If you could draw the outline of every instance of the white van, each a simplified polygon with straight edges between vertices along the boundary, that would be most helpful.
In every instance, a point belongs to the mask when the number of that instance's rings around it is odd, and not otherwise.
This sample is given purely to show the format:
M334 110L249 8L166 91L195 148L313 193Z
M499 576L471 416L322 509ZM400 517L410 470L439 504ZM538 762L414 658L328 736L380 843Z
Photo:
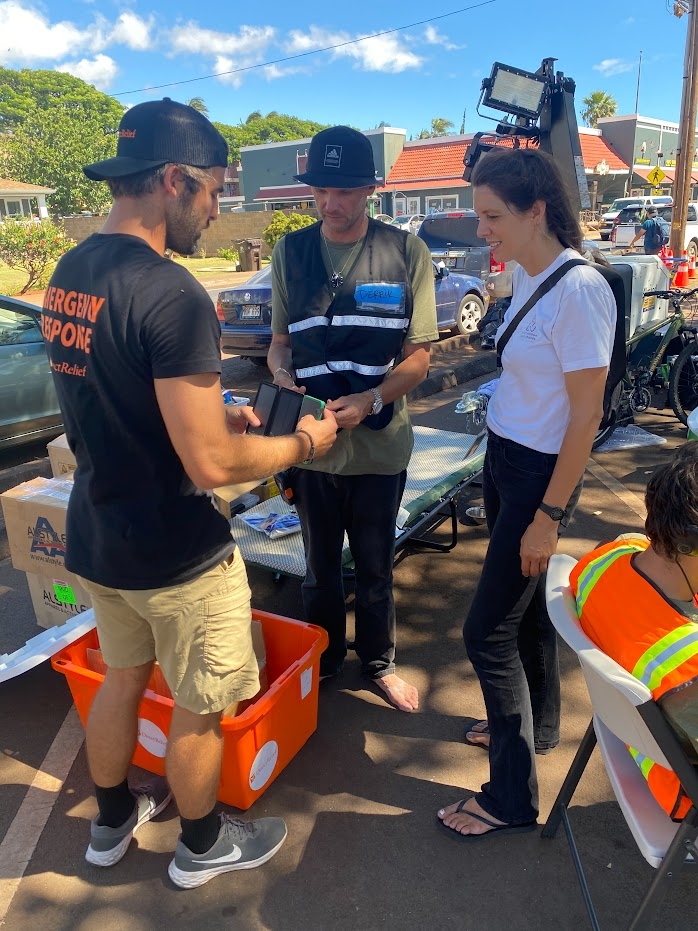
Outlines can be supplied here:
M611 236L611 240L615 248L627 248L635 236L641 229L641 219L637 211L632 208L621 211L613 228ZM689 202L687 212L687 218L683 248L687 251L688 257L698 259L698 202ZM672 221L672 206L658 207L658 216L670 225ZM641 252L643 246L643 242L639 241L634 248Z
M659 207L673 204L673 200L671 196L656 195L649 196L639 195L628 197L616 198L610 206L608 211L603 214L600 229L601 238L604 242L609 240L613 226L613 222L624 207L633 206L646 206L653 205Z

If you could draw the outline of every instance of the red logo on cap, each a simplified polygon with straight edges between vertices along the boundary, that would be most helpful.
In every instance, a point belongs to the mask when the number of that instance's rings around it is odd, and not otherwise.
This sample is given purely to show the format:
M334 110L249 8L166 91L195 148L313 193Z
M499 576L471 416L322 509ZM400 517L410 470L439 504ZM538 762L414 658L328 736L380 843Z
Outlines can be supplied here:
M119 132L119 138L136 138L136 130L121 129Z

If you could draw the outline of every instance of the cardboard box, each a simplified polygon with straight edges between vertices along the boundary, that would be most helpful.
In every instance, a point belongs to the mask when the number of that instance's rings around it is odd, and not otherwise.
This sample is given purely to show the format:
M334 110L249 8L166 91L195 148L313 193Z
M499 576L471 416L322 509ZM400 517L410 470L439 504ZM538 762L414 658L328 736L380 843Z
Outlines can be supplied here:
M46 576L28 572L26 574L30 594L38 625L44 629L63 624L75 615L91 608L91 601L89 595L81 585L76 576L63 569L55 576Z
M40 575L60 575L63 571L66 546L66 519L68 502L73 485L72 478L65 476L61 478L37 478L8 490L0 495L13 566L19 570Z
M212 491L217 508L227 519L231 520L231 509L235 504L243 495L253 491L257 485L257 481L251 481L244 483L239 483L223 486L215 487Z
M68 445L67 439L65 433L47 444L47 450L53 477L59 477L72 472L76 469L76 460Z

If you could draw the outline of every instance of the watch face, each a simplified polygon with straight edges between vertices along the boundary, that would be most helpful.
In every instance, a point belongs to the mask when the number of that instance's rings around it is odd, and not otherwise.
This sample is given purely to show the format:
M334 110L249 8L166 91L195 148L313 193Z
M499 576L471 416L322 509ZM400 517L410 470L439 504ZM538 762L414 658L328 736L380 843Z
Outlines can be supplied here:
M562 520L566 512L561 508L557 507L552 509L550 515L553 520L558 521Z

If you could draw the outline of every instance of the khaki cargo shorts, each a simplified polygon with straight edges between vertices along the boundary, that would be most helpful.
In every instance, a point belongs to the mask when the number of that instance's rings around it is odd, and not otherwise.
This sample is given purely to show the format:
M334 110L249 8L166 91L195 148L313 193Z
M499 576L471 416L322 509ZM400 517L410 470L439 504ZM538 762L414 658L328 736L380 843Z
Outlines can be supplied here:
M196 714L220 712L233 703L253 697L259 689L258 668L251 636L251 594L242 557L237 547L226 560L189 582L161 589L145 590L115 590L81 578L81 583L91 595L102 654L107 667L118 668L138 666L157 659L177 705Z

